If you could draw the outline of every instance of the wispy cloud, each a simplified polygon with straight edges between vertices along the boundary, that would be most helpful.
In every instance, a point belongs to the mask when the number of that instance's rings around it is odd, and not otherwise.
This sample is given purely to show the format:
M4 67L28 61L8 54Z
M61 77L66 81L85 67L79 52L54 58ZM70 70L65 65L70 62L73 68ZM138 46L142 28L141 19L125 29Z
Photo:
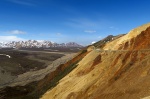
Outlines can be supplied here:
M68 22L65 23L66 25L74 28L96 28L98 26L97 22L94 21L86 18L78 18L80 19L76 18L78 19L69 19Z
M118 30L120 28L113 27L115 26L111 26L108 28Z
M102 38L102 36L98 36L98 38Z
M62 35L62 33L56 33L57 37L58 36Z
M17 30L10 30L12 31L8 31L7 33L12 34L26 34L26 32L25 31Z
M25 39L15 36L0 36L0 42L5 42L14 41L18 41L25 40Z
M83 32L90 33L96 33L96 31L94 30L86 30Z
M34 1L32 0L8 0L11 2L22 5L29 6L35 6L36 4L30 1Z

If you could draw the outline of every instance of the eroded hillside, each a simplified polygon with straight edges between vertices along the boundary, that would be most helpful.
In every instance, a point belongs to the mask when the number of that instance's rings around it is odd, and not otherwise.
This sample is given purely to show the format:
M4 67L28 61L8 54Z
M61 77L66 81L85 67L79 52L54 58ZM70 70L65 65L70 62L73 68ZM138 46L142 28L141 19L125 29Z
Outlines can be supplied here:
M150 24L147 24L134 29L127 34L104 44L101 48L100 50L95 49L90 47L89 53L79 62L77 67L71 72L62 79L59 82L57 86L51 89L44 94L41 98L42 99L128 99L139 99L150 96L150 49L149 51L150 45L150 39L149 41L150 35Z

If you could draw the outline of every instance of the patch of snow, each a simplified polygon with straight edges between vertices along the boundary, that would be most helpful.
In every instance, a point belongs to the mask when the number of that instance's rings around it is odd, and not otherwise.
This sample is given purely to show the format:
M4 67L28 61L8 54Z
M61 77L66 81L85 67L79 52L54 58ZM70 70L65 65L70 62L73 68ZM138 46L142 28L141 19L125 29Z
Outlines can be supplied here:
M0 54L1 56L5 56L9 58L11 58L11 56L6 54Z

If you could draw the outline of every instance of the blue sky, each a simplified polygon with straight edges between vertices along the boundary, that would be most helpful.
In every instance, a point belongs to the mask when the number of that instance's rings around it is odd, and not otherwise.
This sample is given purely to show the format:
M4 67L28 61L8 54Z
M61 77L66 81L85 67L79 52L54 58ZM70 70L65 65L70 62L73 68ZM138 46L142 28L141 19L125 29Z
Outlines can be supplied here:
M21 40L26 40L30 39L39 40L48 40L59 43L74 42L84 45L90 44L93 41L97 41L109 35L115 35L129 32L132 29L143 24L150 22L150 7L149 9L150 0L0 0L0 41Z

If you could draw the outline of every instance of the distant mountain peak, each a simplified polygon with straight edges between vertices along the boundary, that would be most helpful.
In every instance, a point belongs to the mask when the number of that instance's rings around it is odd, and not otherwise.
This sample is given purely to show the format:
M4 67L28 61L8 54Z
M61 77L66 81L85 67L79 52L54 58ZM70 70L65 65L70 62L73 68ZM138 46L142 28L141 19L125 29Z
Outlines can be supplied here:
M57 47L83 47L83 46L78 44L74 42L63 43L59 44L51 41L45 40L29 40L25 41L16 41L4 42L0 42L0 47L2 48L6 47L13 48L23 48L21 47L30 48L34 48L32 47L37 48L42 48Z

